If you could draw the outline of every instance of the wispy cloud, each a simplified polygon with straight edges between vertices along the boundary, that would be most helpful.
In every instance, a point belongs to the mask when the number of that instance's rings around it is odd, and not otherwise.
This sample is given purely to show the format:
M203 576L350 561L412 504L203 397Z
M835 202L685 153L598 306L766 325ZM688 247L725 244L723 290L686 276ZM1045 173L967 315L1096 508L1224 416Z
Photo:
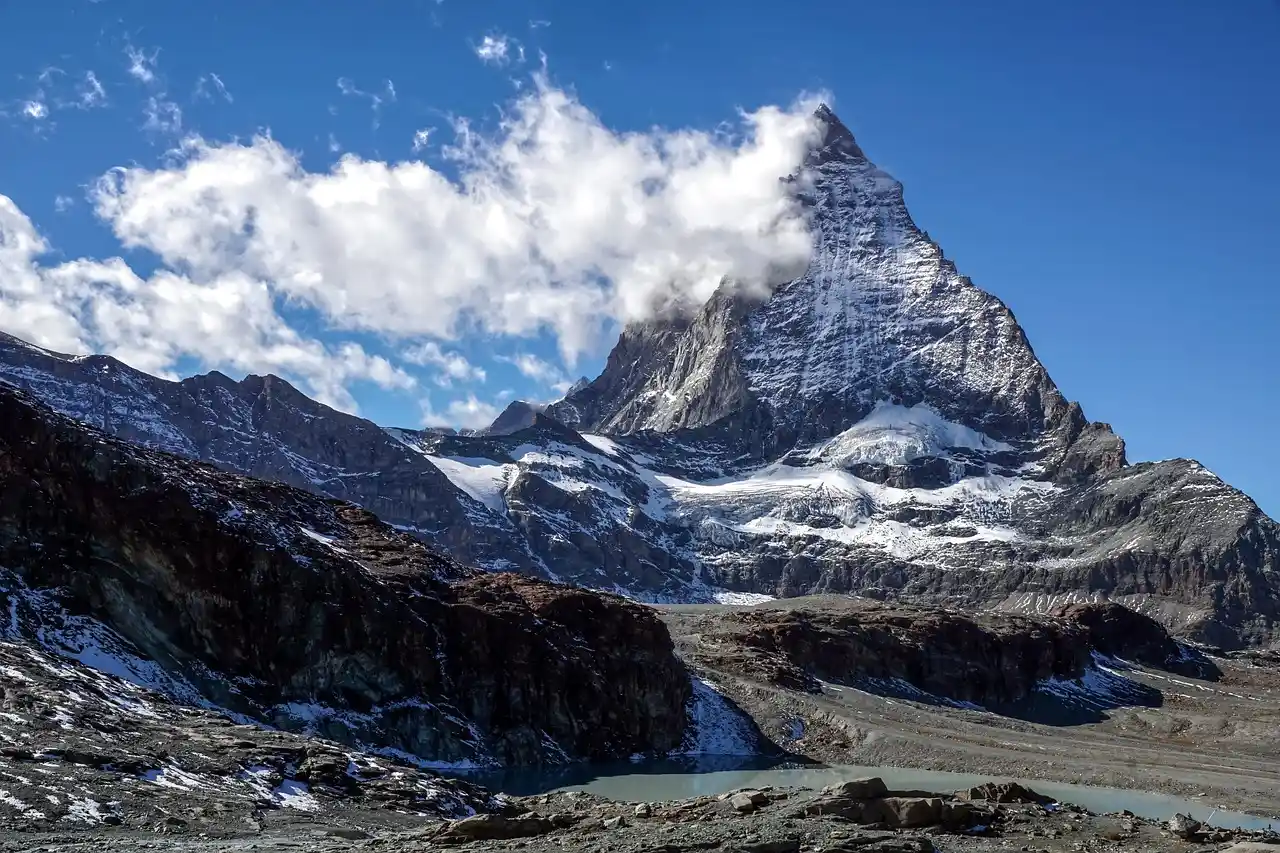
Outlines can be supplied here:
M166 83L159 73L158 60L160 49L156 48L149 54L131 44L125 44L125 55L129 61L128 74L148 89L150 93L143 103L143 130L152 134L177 135L183 131L183 113L178 103L169 98Z
M422 416L422 426L427 427L435 427L446 426L464 429L479 429L489 426L496 418L501 411L497 406L480 400L473 394L463 398L450 401L443 411L436 411L429 400L421 400Z
M373 129L380 127L382 110L385 104L397 102L397 95L393 81L385 79L381 92L366 91L358 88L350 78L340 77L335 83L343 96L368 100L373 114Z
M183 115L180 106L175 102L166 99L162 96L151 96L146 100L143 111L144 115L143 129L154 133L175 134L181 133L183 125Z
M127 70L130 76L142 83L149 85L156 82L156 68L159 52L158 47L149 56L143 51L128 43L125 47L125 53L129 62Z
M35 98L24 102L21 109L22 115L28 119L35 121L41 121L49 117L49 110L47 105L43 99L43 93L39 93Z
M412 152L418 153L425 149L429 143L431 129L419 129L414 134L412 144Z
M200 76L197 81L193 96L194 100L213 100L219 97L227 103L232 103L234 99L219 75L215 73L209 72Z
M526 377L549 387L555 387L566 382L565 376L558 367L534 355L526 353L521 353L514 356L500 356L499 360L512 364Z
M472 46L474 53L483 63L501 67L509 64L513 58L518 58L522 62L524 57L523 48L516 40L501 34L485 35L480 43Z
M530 30L536 30L542 28L548 27L552 24L549 20L539 19L535 19L528 22L528 26Z
M77 87L77 97L76 104L84 110L106 105L107 99L105 90L94 71L86 71L83 78Z
M450 387L454 381L474 382L483 382L486 378L486 372L481 368L472 364L463 356L456 352L446 352L435 341L428 341L403 351L402 356L408 363L436 368L435 382L442 387Z
M54 200L54 207L56 212L63 213L72 208L76 203L74 198L64 195L57 195Z

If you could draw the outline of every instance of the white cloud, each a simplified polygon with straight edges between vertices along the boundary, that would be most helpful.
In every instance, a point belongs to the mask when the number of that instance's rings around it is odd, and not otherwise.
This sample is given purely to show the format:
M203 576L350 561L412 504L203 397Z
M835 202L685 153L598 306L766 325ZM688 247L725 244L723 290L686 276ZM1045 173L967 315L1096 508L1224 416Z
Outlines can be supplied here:
M131 45L126 45L125 52L130 62L128 73L152 92L143 103L143 130L155 134L181 134L183 127L183 114L179 104L169 98L165 84L158 73L158 47L149 55Z
M342 151L342 147L340 143L332 132L330 132L328 138L328 142L327 146L330 153L339 153Z
M425 149L429 143L430 129L420 129L415 132L412 144L412 152L418 153Z
M235 271L200 281L163 269L144 279L118 257L102 261L79 259L53 265L41 263L50 247L11 199L0 194L0 328L43 346L68 353L107 352L142 370L169 377L180 359L191 358L203 364L253 372L278 372L296 380L318 399L349 411L356 407L347 386L354 381L369 381L389 389L413 388L414 379L384 358L371 355L355 343L345 342L329 347L294 330L277 312L273 295L265 284Z
M82 81L77 87L77 98L76 105L83 109L89 109L105 105L107 100L105 90L93 71L87 71Z
M197 99L213 100L216 96L228 103L233 103L234 99L218 74L210 72L206 74L202 74L197 80L195 91L193 97Z
M549 27L551 23L550 21L541 19L535 19L528 22L529 29L534 30L542 28Z
M519 45L514 40L504 35L485 35L479 44L472 47L476 55L483 63L499 66L507 65L511 60L511 47ZM520 58L523 59L523 51L520 49Z
M484 370L471 364L465 357L458 353L444 351L437 342L429 341L409 348L402 353L402 357L408 362L419 365L434 367L439 370L435 378L436 383L444 387L449 387L453 381L474 381L483 382L487 376Z
M22 113L25 117L34 121L39 121L48 117L49 113L47 105L38 96L37 99L27 100L22 107Z
M817 131L812 100L743 114L738 136L690 131L612 132L575 99L538 74L534 86L506 109L499 131L483 135L458 122L458 144L448 149L457 171L450 177L417 160L389 163L345 156L327 172L307 172L295 154L267 136L227 144L188 139L179 158L164 168L123 167L109 174L95 190L96 211L127 247L153 250L166 264L204 283L237 274L262 282L276 296L314 310L334 327L377 332L395 338L448 338L477 329L506 336L553 332L567 361L600 342L603 330L673 306L702 303L726 277L754 287L791 276L807 261L812 243L798 206L780 177L796 171Z
M511 357L500 357L500 360L505 361L515 366L526 377L543 384L554 387L566 380L560 368L532 354L521 353Z
M129 62L128 73L141 83L149 85L156 81L156 68L159 52L158 48L148 56L145 52L127 44L124 51Z
M480 429L488 426L494 421L500 412L498 407L480 400L469 394L466 398L451 400L443 412L438 412L432 406L429 400L422 400L422 426L427 427L449 426L464 429Z
M69 196L63 195L57 195L54 200L54 205L55 209L58 213L62 213L72 208L75 204L75 199Z
M403 369L349 341L351 331L377 335L406 361L432 368L437 382L483 382L483 370L439 344L462 334L553 335L567 364L585 349L604 342L603 331L674 307L701 304L726 278L750 288L789 278L806 262L812 245L802 214L782 177L795 172L817 131L810 101L744 113L734 133L654 130L621 134L607 129L584 105L537 74L527 92L506 107L495 131L482 133L458 121L448 174L417 160L389 163L345 155L328 171L308 172L297 155L267 136L227 143L188 138L156 169L126 165L103 176L89 194L95 213L126 247L155 253L155 271L141 276L120 259L47 261L48 245L12 201L0 195L0 327L54 349L73 352L106 351L142 369L168 375L182 359L235 370L282 373L327 402L352 410L351 383L368 380L386 388L410 389L415 382ZM463 425L482 425L497 414L495 404L464 395L435 415ZM557 368L538 358L516 356L516 368L554 388L564 380ZM154 89L156 120L176 127L181 114L168 115ZM299 313L308 317L305 333L290 322Z
M381 93L366 91L359 88L349 78L341 77L335 82L339 90L344 96L369 100L373 116L373 126L376 130L380 125L382 109L386 103L393 103L397 100L397 96L394 84L391 80L385 80Z
M179 134L182 130L182 110L178 104L165 98L161 95L148 97L144 106L144 119L143 129L152 132L158 133Z

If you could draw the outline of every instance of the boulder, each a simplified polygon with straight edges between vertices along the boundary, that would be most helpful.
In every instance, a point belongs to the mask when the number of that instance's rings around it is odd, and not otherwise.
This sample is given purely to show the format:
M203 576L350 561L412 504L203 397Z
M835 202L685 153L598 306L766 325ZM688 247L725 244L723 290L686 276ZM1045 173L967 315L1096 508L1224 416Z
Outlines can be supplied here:
M753 790L738 791L728 798L729 803L738 813L751 813L770 802L769 797L762 792Z
M867 801L845 797L823 796L805 805L799 813L803 816L831 816L854 822L874 822L875 818L865 821L864 816L874 801Z
M966 790L956 792L956 798L963 800L982 800L995 803L1026 803L1046 805L1055 801L1051 798L1044 796L1016 782L992 782L976 786Z
M504 840L536 836L550 831L554 828L552 822L544 818L531 814L513 818L504 817L496 814L479 814L451 822L434 840L439 843L444 844L491 840Z
M894 828L914 828L937 825L941 822L943 814L943 799L936 797L888 797L870 802L864 817L864 822L874 822L865 819L874 816L876 820Z
M978 825L989 824L993 817L992 811L981 807L971 802L963 801L943 800L940 822L945 828L953 830L964 830Z
M823 794L860 800L869 800L888 796L889 792L887 786L880 777L866 777L849 780L823 788Z
M1168 820L1167 827L1176 837L1186 840L1193 838L1200 832L1202 824L1189 816L1181 813L1178 813Z

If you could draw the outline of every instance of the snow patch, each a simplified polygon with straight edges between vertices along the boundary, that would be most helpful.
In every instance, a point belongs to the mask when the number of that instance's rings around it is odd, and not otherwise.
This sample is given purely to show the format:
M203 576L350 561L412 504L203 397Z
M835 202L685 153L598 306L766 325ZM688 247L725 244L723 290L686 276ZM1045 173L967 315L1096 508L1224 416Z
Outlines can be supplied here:
M693 693L687 710L689 729L681 749L672 752L673 756L717 755L724 756L749 756L758 754L758 736L750 719L727 699L713 683L694 677L692 681Z
M714 599L718 604L741 606L750 606L776 600L776 597L764 594L727 591L719 591L712 594Z
M456 486L471 497L490 509L500 513L505 510L505 501L503 495L507 479L507 466L490 459L478 457L445 457L428 455L425 457Z
M349 553L335 544L337 540L332 537L325 535L306 527L300 527L301 532L309 538L326 546L337 552L345 554Z
M920 457L944 456L951 449L966 449L984 452L1010 451L1012 447L965 426L945 419L932 407L922 404L907 407L883 401L878 403L869 415L855 425L815 448L809 454L811 459L840 467L863 463L903 466Z

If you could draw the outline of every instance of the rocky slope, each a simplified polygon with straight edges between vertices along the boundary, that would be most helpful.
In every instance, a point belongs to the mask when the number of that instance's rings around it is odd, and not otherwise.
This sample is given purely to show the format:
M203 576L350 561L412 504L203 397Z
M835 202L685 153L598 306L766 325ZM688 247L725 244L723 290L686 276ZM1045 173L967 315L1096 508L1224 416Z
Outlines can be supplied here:
M805 274L757 300L727 284L699 311L628 327L599 375L545 410L516 405L479 435L388 429L319 406L273 376L233 382L217 373L169 384L100 357L67 358L8 339L0 342L0 375L33 391L55 408L126 438L354 502L472 565L529 573L652 600L695 601L842 591L957 607L1049 613L1073 602L1111 599L1153 616L1180 635L1227 648L1275 644L1280 637L1280 527L1243 495L1191 460L1127 464L1122 440L1060 394L1009 309L961 274L907 212L901 185L871 162L836 117L821 110L828 133L793 184L810 217L816 250Z
M0 385L0 605L7 614L5 640L114 672L181 701L366 748L437 762L555 763L570 758L602 759L692 747L693 686L662 624L650 610L624 600L512 574L479 574L433 552L357 507L127 444L51 412L19 391Z

